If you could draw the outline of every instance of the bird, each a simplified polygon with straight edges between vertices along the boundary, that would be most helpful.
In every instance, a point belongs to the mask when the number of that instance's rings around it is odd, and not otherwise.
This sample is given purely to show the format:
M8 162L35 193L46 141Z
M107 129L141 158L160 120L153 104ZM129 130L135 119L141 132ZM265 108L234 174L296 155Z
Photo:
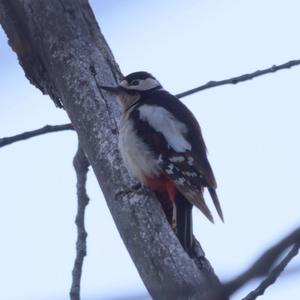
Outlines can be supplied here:
M144 71L138 71L123 77L117 86L100 86L105 90L116 95L122 108L122 114L119 125L119 150L125 165L131 175L138 180L141 184L154 192L162 207L168 222L174 230L184 250L191 255L193 247L193 232L192 209L194 205L213 223L214 221L212 215L204 199L203 193L206 188L209 193L220 218L224 221L222 209L216 191L217 185L213 171L207 157L207 150L199 124L191 111L175 96L164 89L159 81L149 73Z

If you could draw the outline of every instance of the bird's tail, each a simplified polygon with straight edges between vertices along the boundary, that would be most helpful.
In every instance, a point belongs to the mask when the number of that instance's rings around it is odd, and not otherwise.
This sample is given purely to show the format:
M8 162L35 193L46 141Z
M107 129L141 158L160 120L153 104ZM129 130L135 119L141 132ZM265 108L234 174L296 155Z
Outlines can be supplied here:
M184 198L182 194L178 192L176 195L175 201L176 209L176 230L178 238L183 247L188 254L192 254L193 240L193 230L192 213L192 209L193 205L188 201Z
M208 190L212 199L219 216L224 223L224 219L222 209L216 192L214 188L208 188Z

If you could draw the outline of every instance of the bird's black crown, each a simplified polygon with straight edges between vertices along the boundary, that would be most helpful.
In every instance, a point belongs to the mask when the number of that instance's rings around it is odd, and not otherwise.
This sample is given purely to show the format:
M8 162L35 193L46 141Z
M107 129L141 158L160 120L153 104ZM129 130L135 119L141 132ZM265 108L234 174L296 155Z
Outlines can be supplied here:
M124 79L128 81L126 82L130 82L134 80L141 79L143 80L149 78L155 79L155 77L149 73L144 71L137 71L139 72L134 72L126 76Z

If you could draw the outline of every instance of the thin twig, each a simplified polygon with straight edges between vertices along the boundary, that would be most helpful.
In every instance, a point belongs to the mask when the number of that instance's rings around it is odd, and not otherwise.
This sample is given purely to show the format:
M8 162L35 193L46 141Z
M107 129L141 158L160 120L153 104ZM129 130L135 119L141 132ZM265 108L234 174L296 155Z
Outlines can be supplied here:
M192 94L203 90L223 85L231 84L235 84L253 79L253 78L261 76L269 73L273 73L283 69L286 69L291 68L295 66L300 65L300 60L293 60L286 63L277 66L275 65L269 68L261 70L258 70L252 73L246 74L228 79L223 80L219 81L210 81L203 85L189 90L178 94L177 93L176 97L181 98Z
M288 254L284 258L270 273L259 285L256 289L251 292L245 297L241 300L253 300L262 295L263 295L266 289L275 282L285 268L292 259L298 254L299 250L300 243L296 243L292 248Z
M253 78L264 75L269 73L273 73L280 70L285 69L291 68L295 66L300 65L300 60L293 60L286 63L277 66L275 65L267 69L259 70L249 74L243 74L243 75L219 81L210 81L203 85L189 90L178 94L177 93L176 97L181 98L185 97L194 93L207 89L223 85L232 84L237 84L237 83L253 79ZM74 130L71 124L66 124L62 125L55 125L53 126L47 125L39 129L27 132L22 133L11 137L0 138L0 148L15 142L23 140L40 135L47 133L60 131L67 130Z
M14 136L8 137L0 138L0 148L7 145L12 144L12 143L24 140L37 136L42 135L48 133L61 131L68 130L74 130L72 124L63 124L61 125L47 125L41 128L32 131L24 132L20 134Z
M284 252L291 246L297 243L300 243L300 227L293 232L284 238L276 244L261 255L252 265L252 266L236 278L227 283L224 284L223 287L227 295L231 295L237 290L251 280L258 277L266 276L275 262L283 252Z
M77 178L77 200L78 202L77 213L75 221L77 229L76 256L72 273L72 283L70 293L70 300L80 300L80 285L82 270L83 262L86 255L86 243L87 233L85 229L85 225L84 221L85 215L85 209L89 202L89 199L86 190L86 184L88 169L90 165L83 151L79 145L78 149L75 155L73 162Z

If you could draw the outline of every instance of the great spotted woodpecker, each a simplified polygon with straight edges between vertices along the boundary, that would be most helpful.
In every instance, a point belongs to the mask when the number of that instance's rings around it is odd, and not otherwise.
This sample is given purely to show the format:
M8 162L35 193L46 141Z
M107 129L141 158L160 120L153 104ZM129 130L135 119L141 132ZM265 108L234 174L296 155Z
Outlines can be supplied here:
M135 72L125 77L116 87L102 86L102 88L118 95L119 101L123 109L123 114L120 122L119 135L119 150L126 166L131 174L135 177L145 186L153 190L161 204L168 221L174 228L183 247L187 252L191 253L193 242L192 217L192 205L197 206L212 223L213 218L204 200L203 195L204 188L208 189L219 216L223 220L222 210L216 192L216 181L206 154L206 147L201 132L200 126L191 111L177 98L164 90L159 81L147 72Z

